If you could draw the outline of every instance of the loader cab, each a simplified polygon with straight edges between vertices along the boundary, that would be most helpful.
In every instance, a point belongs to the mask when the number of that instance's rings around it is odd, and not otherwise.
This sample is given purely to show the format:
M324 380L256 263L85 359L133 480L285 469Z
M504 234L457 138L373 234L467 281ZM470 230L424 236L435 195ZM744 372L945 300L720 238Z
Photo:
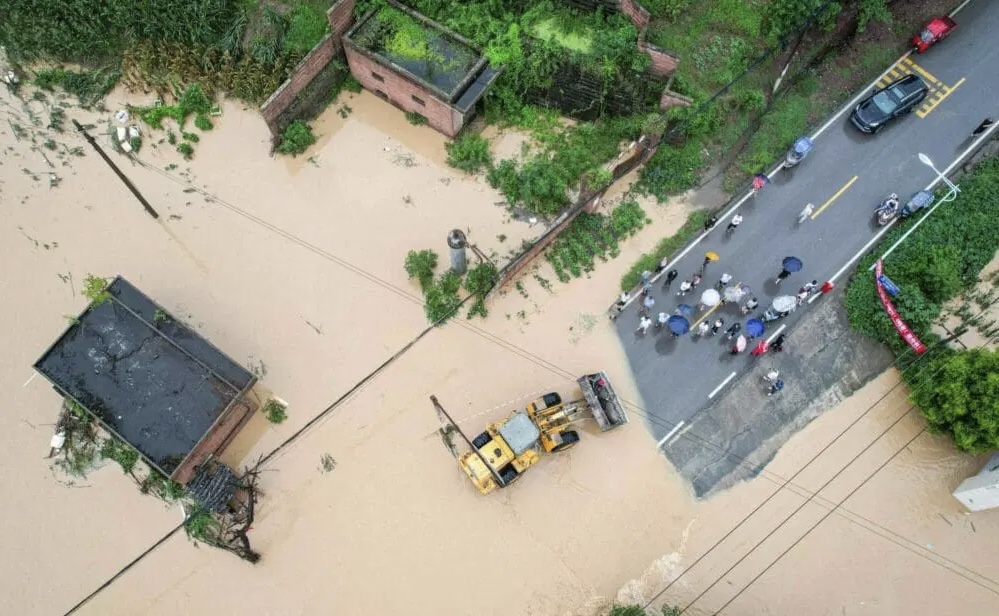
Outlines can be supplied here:
M489 425L487 430L472 440L472 445L482 455L481 459L475 452L466 452L459 460L461 466L482 494L487 494L500 487L504 487L519 478L522 473L539 460L539 453L535 450L541 435L537 427L524 412L516 411L502 423ZM482 457L502 479L503 485L498 484L489 468L483 462Z

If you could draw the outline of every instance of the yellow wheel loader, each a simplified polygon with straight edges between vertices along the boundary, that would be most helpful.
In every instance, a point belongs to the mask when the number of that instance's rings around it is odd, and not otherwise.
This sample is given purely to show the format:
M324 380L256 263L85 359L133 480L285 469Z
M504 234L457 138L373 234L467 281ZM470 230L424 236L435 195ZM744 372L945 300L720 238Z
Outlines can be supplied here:
M604 372L582 376L577 381L584 398L566 403L558 393L549 393L528 404L525 410L516 410L503 421L489 424L484 432L469 441L447 414L434 396L430 398L437 410L465 439L471 449L458 457L459 464L482 494L510 485L539 460L541 452L557 452L570 448L579 442L579 433L569 427L583 419L594 419L602 432L627 424L628 418Z

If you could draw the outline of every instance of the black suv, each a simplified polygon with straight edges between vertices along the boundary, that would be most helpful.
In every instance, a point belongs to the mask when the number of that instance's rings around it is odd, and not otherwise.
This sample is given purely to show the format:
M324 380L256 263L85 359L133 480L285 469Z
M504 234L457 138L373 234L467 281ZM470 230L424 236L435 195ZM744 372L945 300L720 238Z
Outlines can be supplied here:
M925 99L929 91L929 86L919 77L913 74L908 74L879 90L875 90L873 94L859 103L852 112L851 120L858 129L865 133L875 133L882 129L889 121L901 115L911 112Z

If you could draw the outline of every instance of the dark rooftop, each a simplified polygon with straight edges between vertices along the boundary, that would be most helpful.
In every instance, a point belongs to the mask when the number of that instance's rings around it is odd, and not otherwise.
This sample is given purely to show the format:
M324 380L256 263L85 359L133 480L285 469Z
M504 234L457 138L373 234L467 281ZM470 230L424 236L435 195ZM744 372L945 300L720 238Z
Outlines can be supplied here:
M418 80L439 90L448 101L453 101L467 85L469 74L485 62L482 52L455 33L404 7L397 6L384 6L365 17L348 32L345 38L359 47L407 72Z
M117 277L108 288L110 298L86 309L34 366L64 394L73 398L164 473L170 475L226 409L256 381L255 376L233 361L203 338L169 315L159 306L123 278Z

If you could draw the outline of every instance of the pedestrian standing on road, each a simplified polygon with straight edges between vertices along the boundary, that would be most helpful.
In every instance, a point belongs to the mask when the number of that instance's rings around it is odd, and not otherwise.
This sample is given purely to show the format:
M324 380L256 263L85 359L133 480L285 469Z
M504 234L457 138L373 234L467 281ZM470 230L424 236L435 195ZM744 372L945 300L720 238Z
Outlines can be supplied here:
M667 267L669 258L668 256L661 259L655 270L654 274L657 275L663 271Z
M670 288L672 283L678 276L678 270L673 269L666 273L664 280L663 289L665 290Z
M721 328L723 327L725 322L723 318L719 317L713 324L711 330L711 335L716 335Z
M758 299L754 296L749 299L741 308L741 312L743 315L747 315L759 305Z
M731 340L738 334L741 329L741 323L736 322L725 330L725 332L727 335L727 339Z
M798 220L798 224L802 224L811 216L814 211L815 207L813 203L808 203L799 215Z
M657 319L656 326L657 329L660 330L665 326L668 320L668 315L664 312L660 312Z
M615 320L619 316L626 306L630 299L630 295L626 292L622 292L618 300L615 304L612 310L611 316L611 320Z
M650 296L643 298L642 306L642 310L641 314L648 315L655 303L655 299Z
M679 293L678 291L677 296L684 296L692 290L693 286L692 282L689 278L681 283Z
M778 378L772 384L768 393L768 397L772 396L776 393L780 392L784 387L784 381Z
M722 274L720 280L716 283L715 287L719 292L723 291L726 286L730 283L732 279L732 275L726 272Z
M644 270L641 274L641 280L643 284L648 283L650 280L652 276L652 272L648 270Z
M991 128L995 124L995 120L990 117L986 117L980 124L977 128L975 128L971 135L972 138L975 138L983 134Z
M790 276L792 272L785 269L782 269L775 280L775 284L780 285L783 280Z
M642 296L647 297L651 296L652 289L652 285L651 281L644 283L642 290Z
M771 369L762 379L772 384L779 376L779 371L775 369Z
M796 295L797 306L801 306L808 297L809 295L808 291L807 291L802 288Z
M652 320L647 316L643 315L640 320L640 325L635 329L636 333L641 332L642 335L645 335L652 324Z
M701 321L697 328L696 332L699 336L703 337L707 334L710 329L710 327L707 321Z
M743 221L743 217L739 214L735 214L730 221L726 229L727 233L734 231L741 223Z
M785 334L782 333L776 338L770 346L771 346L774 352L783 352L783 347L785 340Z
M705 232L709 231L716 225L717 221L717 217L711 214L704 224L704 230Z
M692 288L696 288L701 282L702 278L700 274L694 274L694 275L691 280Z
M818 284L817 279L813 279L812 281L803 285L802 289L810 294L814 293L818 288Z

